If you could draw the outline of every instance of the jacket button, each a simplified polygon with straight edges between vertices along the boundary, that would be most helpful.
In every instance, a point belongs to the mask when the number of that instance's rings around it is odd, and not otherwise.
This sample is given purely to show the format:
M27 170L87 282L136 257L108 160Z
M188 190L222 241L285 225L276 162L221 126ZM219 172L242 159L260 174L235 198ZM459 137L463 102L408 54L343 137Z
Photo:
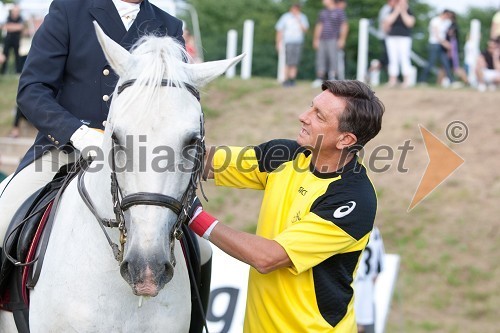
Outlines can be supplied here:
M59 141L55 141L55 144L58 145L59 145Z
M103 73L104 76L108 76L110 73L111 72L107 69L104 69L102 73Z
M103 101L107 102L110 98L108 95L103 95L102 100L103 98Z
M49 137L47 138L52 139L52 136L50 135L47 136Z

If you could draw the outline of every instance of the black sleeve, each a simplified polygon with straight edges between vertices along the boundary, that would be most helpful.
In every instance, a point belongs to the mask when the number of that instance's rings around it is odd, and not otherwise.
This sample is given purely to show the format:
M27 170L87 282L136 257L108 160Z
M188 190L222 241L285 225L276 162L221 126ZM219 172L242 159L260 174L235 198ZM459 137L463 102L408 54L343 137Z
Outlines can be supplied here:
M376 213L377 201L373 187L366 177L361 176L357 177L353 177L347 182L343 179L330 184L326 192L321 196L317 198L311 207L311 211L325 220L330 221L343 230L353 238L359 240L372 230Z
M283 163L293 160L298 154L308 151L302 147L294 140L282 139L275 139L261 144L255 147L256 159L257 157L260 172L271 172L277 169Z

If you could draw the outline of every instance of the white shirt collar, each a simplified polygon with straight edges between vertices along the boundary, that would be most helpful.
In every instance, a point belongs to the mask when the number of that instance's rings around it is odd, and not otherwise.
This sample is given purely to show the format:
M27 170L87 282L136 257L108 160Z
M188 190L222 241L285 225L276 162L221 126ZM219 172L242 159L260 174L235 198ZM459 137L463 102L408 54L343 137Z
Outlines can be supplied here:
M121 0L112 0L123 22L126 29L128 30L134 21L138 14L140 10L140 3L133 3L125 2Z

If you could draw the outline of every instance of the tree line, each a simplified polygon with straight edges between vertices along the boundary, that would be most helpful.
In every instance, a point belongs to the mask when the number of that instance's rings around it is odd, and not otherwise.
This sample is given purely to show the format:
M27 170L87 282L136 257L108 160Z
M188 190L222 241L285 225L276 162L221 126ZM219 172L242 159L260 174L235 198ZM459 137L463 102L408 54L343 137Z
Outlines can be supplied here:
M226 52L227 30L234 29L238 31L238 52L241 52L241 42L243 30L243 22L248 19L255 20L253 55L253 66L252 73L256 76L275 77L277 72L277 54L275 48L275 32L274 25L282 14L286 12L294 1L281 0L233 0L225 2L218 0L191 0L198 13L205 61L214 60L225 58ZM349 0L346 11L349 23L349 33L346 45L346 78L356 78L356 67L359 19L368 17L376 27L378 11L387 2L383 0ZM321 0L302 1L302 10L307 17L311 26L306 36L299 73L299 79L314 79L315 52L312 47L312 37L314 28L319 12L323 8ZM427 58L428 23L430 19L439 13L431 6L418 0L410 0L410 7L416 18L416 24L413 30L413 50L422 57ZM482 36L481 43L483 47L488 39L491 20L495 12L494 8L488 9L470 8L467 14L458 16L459 32L460 36L459 41L462 48L466 40L466 36L469 31L471 18L480 19ZM374 36L370 36L369 53L369 59L378 58L381 51L380 43Z

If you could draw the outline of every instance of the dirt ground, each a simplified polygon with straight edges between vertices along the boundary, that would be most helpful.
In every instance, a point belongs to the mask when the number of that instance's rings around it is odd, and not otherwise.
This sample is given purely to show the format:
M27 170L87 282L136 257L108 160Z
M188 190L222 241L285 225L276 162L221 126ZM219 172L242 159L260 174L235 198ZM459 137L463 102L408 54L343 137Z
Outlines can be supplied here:
M469 89L449 90L427 87L404 89L377 88L376 93L386 106L382 131L366 148L364 159L378 192L379 206L376 221L384 237L386 252L399 254L401 258L400 272L386 332L464 332L477 333L498 332L498 317L500 305L500 255L497 247L500 241L500 164L497 155L500 151L500 91L481 93ZM255 79L248 81L219 79L203 90L202 101L206 117L207 144L252 145L274 138L295 138L299 130L298 115L309 107L312 99L321 90L310 88L310 82L299 83L297 87L284 89L273 80ZM430 131L464 159L465 163L423 201L408 213L408 208L429 160L419 129L419 124ZM256 191L215 188L211 182L204 185L209 201L204 206L222 221L243 230L254 231L262 194ZM447 125L456 120L462 121L468 127L468 138L460 144L451 143L446 137ZM413 149L401 161L401 146L408 140ZM375 152L382 149L387 153L387 160L374 162ZM390 167L386 172L379 171L384 165ZM32 131L26 130L27 135L32 135Z

